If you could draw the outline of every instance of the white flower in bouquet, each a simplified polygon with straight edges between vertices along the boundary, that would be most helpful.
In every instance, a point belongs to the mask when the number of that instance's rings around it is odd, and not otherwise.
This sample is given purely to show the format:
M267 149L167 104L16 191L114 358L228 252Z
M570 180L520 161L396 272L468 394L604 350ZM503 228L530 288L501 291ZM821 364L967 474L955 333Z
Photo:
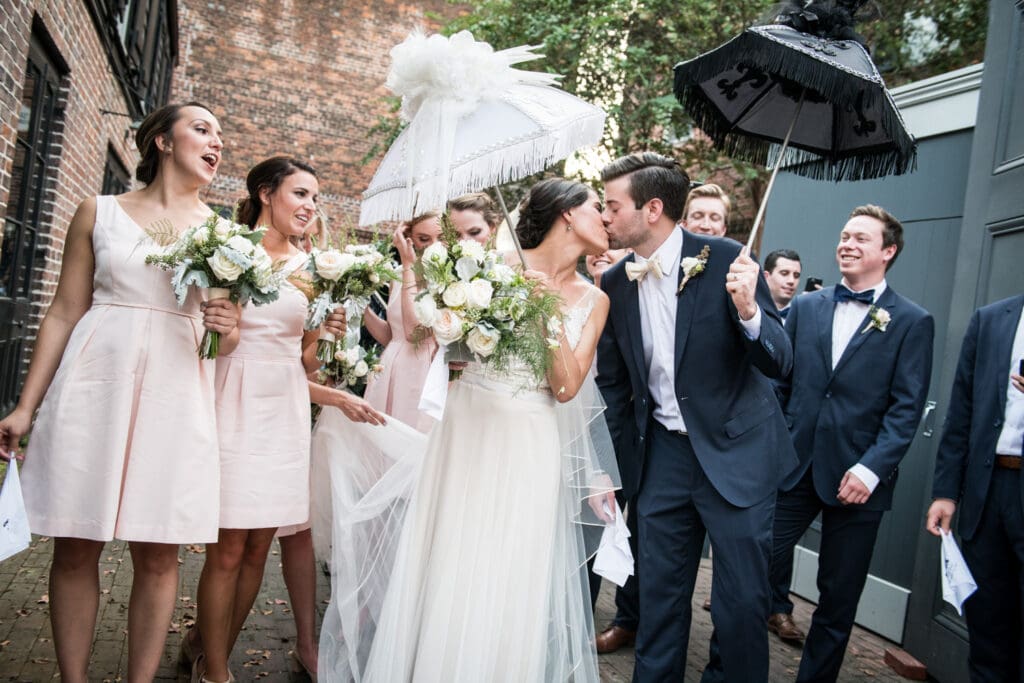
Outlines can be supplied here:
M482 269L478 264L477 260L469 256L463 256L458 259L455 266L455 271L460 280L467 282L471 281Z
M357 257L350 253L342 252L339 256L338 262L342 275L352 268L357 262Z
M432 327L435 337L440 344L450 344L460 340L463 336L463 328L464 320L457 312L447 308L443 308L438 312Z
M205 244L211 237L210 230L204 226L198 226L189 233L189 239L194 245L201 246Z
M510 267L501 263L495 263L486 271L486 278L502 285L507 285L511 283L515 277L515 271Z
M458 244L461 250L462 257L469 257L473 259L479 264L485 260L485 249L480 243L473 240L461 240Z
M233 249L243 255L248 256L253 256L256 246L248 239L241 235L234 235L226 241L225 246Z
M279 285L273 267L273 262L269 256L261 246L253 256L253 264L256 287L262 291L267 291L268 288L275 288Z
M212 270L216 277L228 283L236 281L245 269L231 258L229 254L224 247L219 247L213 255L207 258L207 262Z
M424 294L415 299L414 304L414 313L418 323L422 326L428 328L432 327L436 319L437 313L437 305L432 295Z
M436 265L441 265L448 261L448 252L446 246L440 242L436 242L425 249L421 257L423 261Z
M340 278L344 270L341 264L341 253L334 250L324 250L322 251L316 250L313 255L315 274L327 280L336 281Z
M469 293L469 285L461 281L456 281L449 285L444 291L442 295L442 299L445 304L450 307L456 308L464 306L467 302Z
M369 370L368 364L363 360L359 360L354 364L352 372L355 376L360 378L365 377Z
M467 300L469 305L474 308L485 309L489 307L493 296L494 288L492 284L485 279L477 279L469 282L468 289Z
M501 336L499 331L488 326L480 325L476 325L470 331L466 337L466 343L468 348L474 353L482 357L487 357L493 354L496 348Z
M216 219L213 227L215 236L219 239L223 240L227 238L230 233L234 230L237 225L232 221L218 216Z

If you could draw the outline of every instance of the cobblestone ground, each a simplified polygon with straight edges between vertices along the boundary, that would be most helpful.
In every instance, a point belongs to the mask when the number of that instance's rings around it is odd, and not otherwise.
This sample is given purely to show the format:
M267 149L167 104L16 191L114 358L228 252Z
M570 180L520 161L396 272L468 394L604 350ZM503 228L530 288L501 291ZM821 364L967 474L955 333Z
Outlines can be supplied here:
M48 615L47 575L52 549L51 539L36 537L30 549L0 564L0 680L34 682L58 679ZM294 643L294 627L280 567L280 556L276 544L269 558L264 585L232 657L231 667L238 681L284 682L309 680L304 674L294 674L289 671L288 654ZM126 643L127 609L131 580L131 562L126 543L114 541L105 547L100 566L101 598L96 640L91 665L91 680L113 682L123 680L127 659ZM202 546L184 546L180 552L179 597L157 681L188 680L175 666L180 635L195 618L195 590L204 557ZM883 652L890 642L857 628L852 638L840 680L846 682L874 681L880 683L903 681L882 662ZM698 681L705 661L711 626L709 613L699 608L710 587L710 562L701 568L694 599L694 614L685 681ZM800 651L771 636L771 681L793 681L799 660ZM632 648L600 658L602 683L623 683L630 680L633 663ZM599 629L610 621L614 609L611 590L606 582L598 603L597 624ZM813 606L798 599L794 618L806 628ZM320 575L321 614L328 594L329 580Z

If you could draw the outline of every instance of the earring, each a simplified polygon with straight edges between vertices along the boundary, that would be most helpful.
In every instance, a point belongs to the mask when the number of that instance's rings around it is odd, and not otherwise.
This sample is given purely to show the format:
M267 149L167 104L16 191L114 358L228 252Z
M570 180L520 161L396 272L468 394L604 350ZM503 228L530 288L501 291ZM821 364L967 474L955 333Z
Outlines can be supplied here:
M566 232L571 231L573 230L573 226L571 223L567 223L566 226Z

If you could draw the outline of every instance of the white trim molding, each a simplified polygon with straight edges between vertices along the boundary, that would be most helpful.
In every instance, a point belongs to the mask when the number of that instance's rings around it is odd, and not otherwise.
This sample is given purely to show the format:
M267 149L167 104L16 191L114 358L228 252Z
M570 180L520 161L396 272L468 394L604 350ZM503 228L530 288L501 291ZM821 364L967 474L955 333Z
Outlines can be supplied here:
M890 92L903 117L908 129L918 140L974 127L983 72L983 64L976 64L891 89Z

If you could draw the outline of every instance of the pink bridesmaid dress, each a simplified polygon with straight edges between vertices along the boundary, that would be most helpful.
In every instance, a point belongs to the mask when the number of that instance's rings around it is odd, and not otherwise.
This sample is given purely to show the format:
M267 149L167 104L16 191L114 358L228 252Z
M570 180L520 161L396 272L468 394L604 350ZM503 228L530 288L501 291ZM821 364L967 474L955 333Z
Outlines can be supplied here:
M220 450L220 527L232 529L271 528L303 523L309 516L310 403L306 374L301 361L301 343L308 302L306 295L286 280L276 301L262 306L249 305L241 312L239 344L233 352L216 359L216 410ZM302 267L308 258L305 253L297 253L284 264L282 272L290 274Z
M91 234L95 263L91 306L72 331L59 366L39 410L31 436L22 475L24 498L33 534L107 541L112 539L177 544L217 541L219 504L219 459L214 408L214 362L199 360L196 349L204 331L197 294L191 293L182 309L177 306L167 273L143 261L159 248L111 195L96 198L96 220Z
M391 331L391 339L381 356L382 371L369 381L364 397L374 408L403 422L425 433L430 431L436 421L418 409L421 395L431 361L438 346L432 336L416 344L407 340L403 324L401 300L401 283L393 283L387 309L387 321Z

